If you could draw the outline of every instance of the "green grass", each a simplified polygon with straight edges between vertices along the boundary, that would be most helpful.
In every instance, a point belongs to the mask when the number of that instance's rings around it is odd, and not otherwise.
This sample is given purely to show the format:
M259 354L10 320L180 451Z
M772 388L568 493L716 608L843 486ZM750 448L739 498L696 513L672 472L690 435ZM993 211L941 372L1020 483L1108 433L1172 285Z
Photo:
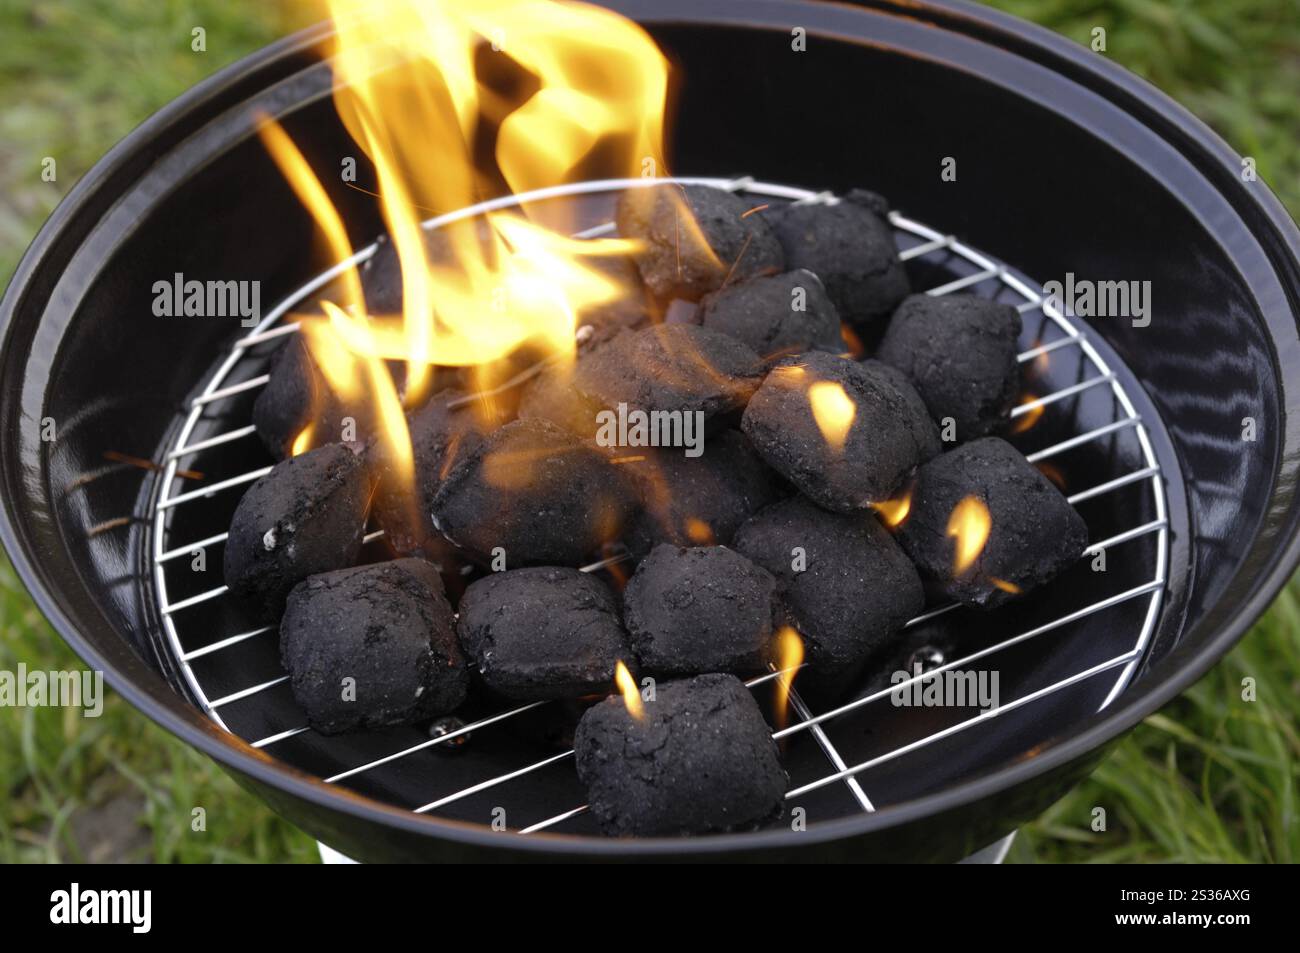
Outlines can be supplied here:
M1294 862L1300 855L1295 798L1300 767L1300 592L1294 583L1250 634L1210 675L1123 740L1094 776L1022 831L1011 858L1031 862ZM26 244L60 197L101 154L148 114L215 69L308 21L310 12L249 0L0 0L0 252L0 280L6 280ZM314 844L239 788L205 759L174 740L114 696L98 720L60 709L0 709L0 862L113 859L208 862L312 860ZM1209 122L1240 152L1256 157L1261 175L1296 215L1300 199L1300 8L1294 0L1000 0L996 5L1086 43L1097 25L1107 30L1107 56L1151 80ZM77 660L36 613L9 566L0 559L0 670L77 668ZM49 155L59 162L56 183L40 180L41 160ZM1089 826L1095 806L1107 810L1108 831L1095 834ZM206 28L208 52L190 51L191 29ZM1242 679L1256 679L1258 701L1241 700ZM205 808L207 831L191 831L191 811Z

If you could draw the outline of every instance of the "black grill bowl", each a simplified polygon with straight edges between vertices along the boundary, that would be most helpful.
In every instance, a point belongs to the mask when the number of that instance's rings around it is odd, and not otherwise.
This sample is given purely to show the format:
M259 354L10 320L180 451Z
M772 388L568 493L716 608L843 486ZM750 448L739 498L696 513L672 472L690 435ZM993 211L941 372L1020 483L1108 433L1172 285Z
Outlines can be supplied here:
M240 331L229 319L157 319L151 312L153 282L171 278L260 279L265 308L319 272L311 224L254 137L257 114L277 116L330 183L341 156L355 154L333 112L319 29L289 38L202 83L133 132L72 189L23 260L0 306L0 454L4 545L41 609L82 658L147 715L213 758L278 811L321 839L359 859L439 860L650 859L955 859L991 842L1039 812L1090 771L1114 739L1191 684L1231 647L1286 582L1297 562L1297 391L1300 234L1263 183L1243 181L1241 160L1208 130L1157 91L1086 49L1001 14L963 4L885 2L859 6L766 0L627 0L610 5L642 21L681 68L674 169L683 175L742 175L814 189L874 188L910 217L961 238L1043 282L1072 271L1091 278L1151 280L1155 310L1150 327L1100 319L1089 332L1121 363L1160 462L1169 502L1168 585L1149 649L1132 685L1100 713L1047 709L1033 737L1007 730L955 775L929 785L924 773L899 783L907 795L873 814L849 813L795 833L783 828L686 840L614 841L560 834L501 835L478 823L422 816L322 781L222 732L192 704L162 639L149 558L155 476L127 467L86 482L109 449L148 457L166 449L183 408ZM333 196L360 247L382 230L371 197L340 185ZM940 182L940 161L957 158L958 182ZM90 535L89 528L125 515L131 526ZM795 27L807 30L807 53L790 50ZM1245 417L1256 420L1257 440L1241 440ZM56 440L40 440L45 419L55 422Z

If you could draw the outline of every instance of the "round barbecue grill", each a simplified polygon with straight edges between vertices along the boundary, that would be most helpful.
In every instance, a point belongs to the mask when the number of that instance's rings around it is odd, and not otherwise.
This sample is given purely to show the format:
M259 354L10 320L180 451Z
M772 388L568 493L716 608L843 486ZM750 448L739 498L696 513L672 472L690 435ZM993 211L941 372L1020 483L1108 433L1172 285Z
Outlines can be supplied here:
M1108 742L1204 672L1262 609L1295 564L1294 453L1284 425L1293 396L1300 239L1274 200L1209 133L1151 89L1079 49L1005 17L960 6L708 3L613 4L643 22L684 69L675 167L764 203L835 201L831 192L866 185L892 197L897 243L916 290L980 295L1016 305L1024 322L1020 359L1030 396L1015 409L1011 442L1062 486L1089 525L1089 546L1073 570L1026 598L989 613L937 604L909 623L892 665L838 701L813 703L794 693L789 725L776 733L806 830L781 820L763 831L680 840L606 841L586 815L570 752L551 743L555 702L468 712L459 724L323 737L308 729L280 669L275 629L250 625L220 583L220 544L241 491L270 468L248 418L274 349L297 328L286 316L313 303L348 262L321 273L311 254L311 224L252 136L259 113L273 115L324 169L352 148L332 110L319 30L287 41L213 78L140 128L75 189L26 258L3 302L4 542L40 604L68 640L144 711L215 757L286 815L348 855L364 858L743 856L960 857L1015 829L1093 767ZM256 328L151 317L151 285L173 275L259 279L272 308ZM1053 306L1037 289L1071 271L1101 279L1151 279L1155 312L1149 327L1112 317L1089 324ZM920 664L915 683L978 667L1000 673L1000 704L984 712L893 706L888 672ZM608 230L616 195L646 181L595 181L468 208L425 227L526 199L572 205L593 237ZM335 199L365 260L381 227L372 196L339 185ZM107 450L153 457L160 472L104 465ZM958 183L939 182L943 157L958 157ZM766 706L775 673L749 683ZM810 53L790 50L793 28L807 30ZM56 440L40 442L44 420L56 422Z

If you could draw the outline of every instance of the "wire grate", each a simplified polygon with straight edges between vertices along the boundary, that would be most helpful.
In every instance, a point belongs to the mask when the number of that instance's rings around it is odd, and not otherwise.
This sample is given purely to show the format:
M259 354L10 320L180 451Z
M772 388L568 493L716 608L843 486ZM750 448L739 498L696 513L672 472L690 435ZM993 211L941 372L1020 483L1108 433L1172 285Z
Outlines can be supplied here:
M1112 437L1129 434L1136 440L1139 464L1068 495L1072 504L1102 497L1126 487L1146 487L1148 518L1091 543L1081 556L1087 558L1135 540L1149 539L1150 580L1107 595L893 684L818 714L795 689L790 702L797 721L773 734L779 741L805 732L815 743L830 770L789 790L790 800L841 783L858 809L871 813L870 771L944 740L989 724L1009 713L1112 672L1115 680L1099 706L1104 708L1128 685L1142 659L1157 622L1166 582L1169 526L1161 472L1146 429L1122 383L1080 327L1005 266L956 239L896 213L890 215L903 261L942 263L948 275L958 268L966 272L929 288L931 296L969 291L1013 303L1023 316L1040 316L1037 337L1018 355L1022 364L1049 360L1074 350L1079 362L1079 380L1017 405L1012 418L1044 413L1095 390L1111 394L1112 419L1025 455L1037 465ZM172 600L166 567L197 550L223 543L225 532L186 542L173 539L172 518L182 508L207 505L226 496L226 509L232 510L240 489L264 475L270 467L255 468L195 489L184 489L177 472L184 460L257 438L250 424L194 440L202 418L214 406L246 397L268 382L265 372L236 380L256 346L295 332L299 325L281 320L349 268L363 263L376 252L373 244L305 284L271 311L255 329L234 343L188 411L167 455L155 499L150 546L157 603L167 644L190 693L213 722L231 731L221 710L285 684L287 675L256 679L236 690L215 689L195 665L255 639L274 639L274 626L220 632L221 614L204 612L228 597L225 585ZM829 724L877 703L893 693L1006 652L1098 613L1144 599L1146 603L1127 650L982 712L858 761L846 759L827 730ZM323 777L325 783L340 783L551 704L536 702L500 711L453 730ZM427 228L527 201L615 192L664 180L600 180L493 200L424 223ZM417 813L430 813L567 760L573 752L563 750L411 807ZM834 196L745 178L731 180L687 178L673 180L799 203L835 202ZM303 724L289 724L263 736L244 739L255 748L267 749L311 730ZM586 812L581 805L515 830L523 834L555 828ZM959 608L955 603L931 609L906 624L912 630ZM580 238L612 233L612 222L579 233ZM746 683L752 688L771 682L782 673L772 672Z

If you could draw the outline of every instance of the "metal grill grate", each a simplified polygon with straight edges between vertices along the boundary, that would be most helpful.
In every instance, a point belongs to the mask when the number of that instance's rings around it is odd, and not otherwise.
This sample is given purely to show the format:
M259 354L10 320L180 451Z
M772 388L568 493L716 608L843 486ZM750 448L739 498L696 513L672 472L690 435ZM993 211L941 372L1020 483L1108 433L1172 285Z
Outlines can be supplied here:
M1137 464L1067 496L1073 505L1133 486L1149 489L1143 509L1151 516L1091 544L1081 556L1089 557L1133 540L1149 538L1149 581L1106 596L894 684L817 714L795 690L790 699L797 721L773 735L780 740L807 732L824 756L830 770L789 790L790 800L842 782L859 809L874 812L868 772L959 733L975 730L1012 712L1110 672L1118 674L1100 706L1105 707L1129 684L1155 629L1167 576L1168 520L1161 472L1146 429L1123 385L1082 330L1011 270L961 242L896 213L890 213L903 261L940 262L946 273L965 272L928 290L933 296L967 290L1014 303L1023 316L1040 315L1040 328L1019 356L1021 363L1044 360L1051 353L1076 348L1080 363L1079 380L1018 405L1013 418L1043 411L1096 389L1112 394L1110 419L1026 455L1035 464L1128 431L1137 442ZM275 639L274 626L227 632L209 631L220 614L199 610L227 597L225 585L171 601L166 570L168 564L225 541L225 532L178 544L172 537L172 518L179 509L223 501L228 515L239 495L231 492L263 476L270 467L255 468L195 489L182 490L178 470L185 460L255 437L251 424L192 441L205 411L248 394L267 383L266 373L237 379L256 345L296 332L298 325L280 320L346 270L374 255L374 244L312 280L279 304L251 333L236 342L192 405L168 452L154 507L151 547L157 602L166 639L184 681L204 712L229 731L221 709L275 688L289 680L284 673L214 697L193 664L253 639ZM1011 650L1039 636L1144 597L1147 604L1126 651L984 711L855 763L846 760L826 729L828 723L881 701L896 691ZM341 782L552 703L534 702L506 710L328 776L326 783ZM641 179L597 181L494 200L425 223L426 229L525 201L613 192L654 183ZM426 814L541 770L572 757L570 750L550 755L411 808ZM672 181L713 186L761 197L802 203L835 202L834 196L745 178L734 180L685 178ZM288 723L269 735L245 739L255 748L268 748L311 729ZM580 805L517 830L524 834L556 827L586 811ZM932 609L906 623L909 630L958 608L955 604ZM582 238L613 232L612 222L579 233ZM773 672L747 682L752 687L773 681L781 673Z

